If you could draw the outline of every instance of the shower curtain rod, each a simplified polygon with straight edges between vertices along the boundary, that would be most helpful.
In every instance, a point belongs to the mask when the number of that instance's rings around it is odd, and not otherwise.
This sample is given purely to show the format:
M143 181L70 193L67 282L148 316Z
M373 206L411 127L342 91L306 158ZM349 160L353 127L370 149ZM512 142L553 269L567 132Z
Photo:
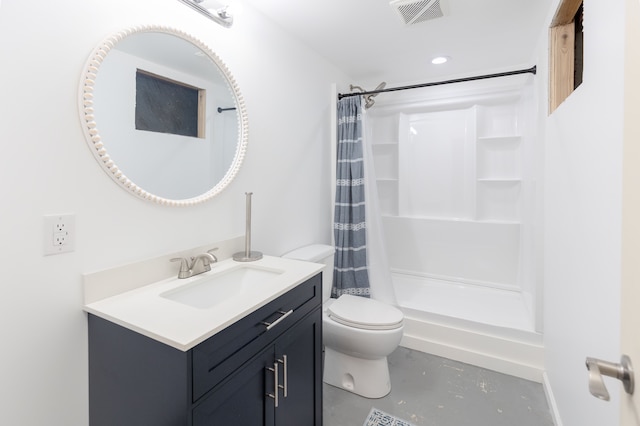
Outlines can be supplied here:
M470 77L420 84L377 90L344 94L338 94L338 99L341 99L345 97L371 95L385 92L389 92L420 88L455 83L501 77L529 73L536 74L536 65L528 69L524 69L506 72Z

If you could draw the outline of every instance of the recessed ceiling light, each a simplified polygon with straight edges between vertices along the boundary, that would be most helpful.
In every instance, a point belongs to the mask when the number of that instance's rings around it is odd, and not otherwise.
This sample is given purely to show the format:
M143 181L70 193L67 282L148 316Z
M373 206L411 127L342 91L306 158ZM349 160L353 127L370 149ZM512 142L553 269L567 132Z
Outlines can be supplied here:
M437 65L446 63L449 59L449 57L443 56L440 56L433 58L431 62L433 63L431 64L435 64Z

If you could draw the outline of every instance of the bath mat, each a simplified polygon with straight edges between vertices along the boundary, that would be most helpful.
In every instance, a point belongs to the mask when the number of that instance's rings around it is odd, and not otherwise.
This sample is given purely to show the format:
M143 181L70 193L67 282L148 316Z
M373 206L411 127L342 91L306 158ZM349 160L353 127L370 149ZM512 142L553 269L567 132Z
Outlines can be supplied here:
M364 426L414 426L413 424L401 419L384 412L373 407L363 425Z

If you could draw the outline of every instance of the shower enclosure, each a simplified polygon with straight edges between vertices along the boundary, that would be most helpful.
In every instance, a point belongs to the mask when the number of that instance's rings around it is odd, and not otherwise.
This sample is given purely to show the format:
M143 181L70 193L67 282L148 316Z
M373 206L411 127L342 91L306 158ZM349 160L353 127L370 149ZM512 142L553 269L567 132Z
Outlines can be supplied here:
M536 185L541 148L536 135L537 110L532 76L526 75L384 94L368 112L369 139L373 152L376 180L388 259L397 300L407 319L403 345L540 381L542 368L540 272L536 252L536 238L540 230L540 210Z

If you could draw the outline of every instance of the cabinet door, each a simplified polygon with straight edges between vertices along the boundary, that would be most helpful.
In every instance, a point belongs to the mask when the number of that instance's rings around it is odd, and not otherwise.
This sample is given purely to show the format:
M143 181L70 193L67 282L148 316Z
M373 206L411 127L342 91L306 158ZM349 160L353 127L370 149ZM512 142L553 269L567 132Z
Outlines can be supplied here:
M268 391L274 389L274 372L268 370L269 366L273 367L274 359L273 347L271 346L242 367L225 383L219 386L212 394L207 396L193 411L193 426L219 426L223 425L244 426L273 426L274 414L274 400L267 395Z
M283 387L280 391L278 408L275 409L276 426L322 426L322 351L321 328L322 322L321 309L318 309L288 331L277 340L275 344L276 361L281 366L279 381Z

